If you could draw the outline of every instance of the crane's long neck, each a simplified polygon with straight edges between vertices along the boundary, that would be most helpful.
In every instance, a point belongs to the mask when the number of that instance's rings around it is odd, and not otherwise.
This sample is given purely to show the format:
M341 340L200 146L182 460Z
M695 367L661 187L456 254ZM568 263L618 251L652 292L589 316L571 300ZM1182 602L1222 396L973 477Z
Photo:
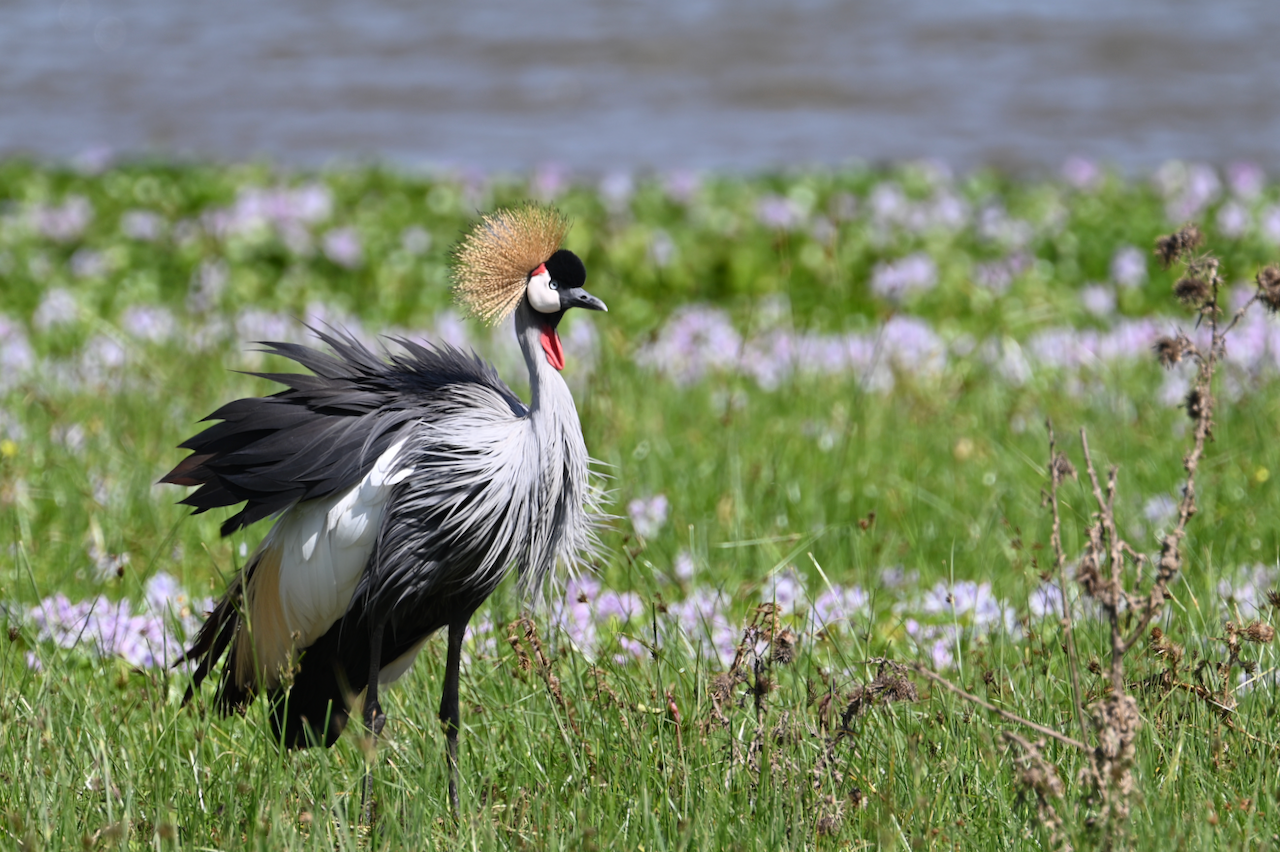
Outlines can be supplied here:
M570 420L574 430L580 432L576 409L569 388L558 370L551 364L543 347L542 339L548 324L546 315L538 313L526 301L522 301L515 314L516 330L521 350L528 368L531 394L530 407L530 416L536 427L559 420L560 428L568 427Z
M531 394L529 420L531 441L524 458L532 465L529 471L531 526L528 551L520 560L522 580L530 589L538 590L557 562L576 563L594 547L595 501L589 486L589 460L574 400L561 374L551 363L542 343L547 318L523 302L516 312L516 331L529 373Z

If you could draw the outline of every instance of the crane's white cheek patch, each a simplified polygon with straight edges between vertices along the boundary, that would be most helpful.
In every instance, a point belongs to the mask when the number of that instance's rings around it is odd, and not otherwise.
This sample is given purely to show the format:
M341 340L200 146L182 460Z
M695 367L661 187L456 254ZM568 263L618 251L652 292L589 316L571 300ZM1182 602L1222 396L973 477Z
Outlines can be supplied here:
M559 292L550 288L551 276L542 265L531 277L527 289L527 295L531 306L536 310L542 313L557 313L561 308Z

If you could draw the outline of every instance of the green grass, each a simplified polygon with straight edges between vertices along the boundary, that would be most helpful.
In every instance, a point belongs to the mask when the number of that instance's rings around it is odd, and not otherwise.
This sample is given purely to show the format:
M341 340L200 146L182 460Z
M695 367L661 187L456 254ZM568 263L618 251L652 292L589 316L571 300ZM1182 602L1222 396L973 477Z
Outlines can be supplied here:
M331 750L282 754L271 740L264 706L229 720L212 715L209 688L188 708L179 707L187 677L39 643L19 617L0 653L0 846L32 848L353 849L357 848L684 849L1022 849L1048 846L997 720L921 680L919 701L881 704L840 724L851 691L877 674L871 658L920 659L879 571L896 565L919 572L922 589L941 579L986 579L1025 616L1027 594L1049 569L1045 417L1079 463L1077 429L1086 426L1101 465L1119 464L1121 525L1139 522L1146 499L1178 488L1187 415L1155 401L1162 373L1154 363L1110 368L1086 376L1087 394L1073 393L1067 377L1045 373L1016 388L977 362L958 362L936 378L900 377L892 394L867 393L855 379L800 378L772 392L724 375L681 389L633 365L634 350L675 306L701 298L749 316L753 295L787 288L800 326L855 329L887 313L863 288L872 263L938 237L895 236L888 249L849 224L835 253L810 267L793 261L805 236L764 237L750 210L760 193L866 193L884 174L856 173L712 181L699 215L676 210L654 185L642 185L626 223L610 219L592 193L575 190L562 205L578 219L573 234L612 310L598 321L600 360L576 395L589 448L608 466L617 515L631 498L665 492L672 512L662 532L640 543L622 518L607 535L599 573L607 587L640 593L653 619L684 591L671 569L680 550L694 554L698 584L724 589L745 627L772 572L793 568L811 589L856 582L875 594L871 619L802 643L791 665L766 665L759 711L747 677L717 713L712 696L720 670L675 641L640 663L594 659L549 636L550 671L523 670L505 632L525 606L507 586L488 605L499 643L462 672L461 819L448 813L443 735L435 716L443 670L443 642L434 639L386 702L390 721L374 760L379 821L372 837L356 824L367 754L352 734ZM132 346L125 381L104 393L24 380L3 395L6 415L24 431L0 455L0 597L20 612L51 593L137 598L147 577L165 569L195 594L219 594L262 529L219 540L215 514L187 518L178 489L153 485L182 455L174 447L219 403L272 386L229 370L261 368L233 345L198 351L181 341ZM41 359L69 355L133 303L181 304L191 273L206 258L224 257L233 272L222 311L258 306L298 311L314 297L352 309L369 325L422 322L445 303L445 235L465 220L455 184L368 171L325 176L366 240L366 265L350 272L318 259L294 264L275 243L141 247L113 237L101 211L84 240L125 254L113 275L88 282L53 273L90 310L73 325L31 338ZM1270 849L1280 844L1277 699L1270 684L1243 693L1233 728L1186 691L1136 690L1143 717L1128 843L1135 848ZM1023 335L1043 325L1085 321L1072 290L1102 277L1116 242L1144 245L1167 224L1151 190L1112 179L1096 196L1067 198L1059 188L978 175L960 187L977 198L996 193L1020 216L1068 202L1068 226L1036 244L1055 266L1023 275L1006 301L980 303L964 271L991 248L966 234L939 243L940 287L910 309L957 333ZM1280 560L1276 383L1262 380L1222 407L1200 479L1200 513L1191 523L1184 579L1174 587L1165 632L1203 659L1221 660L1224 610L1215 588L1239 566ZM11 161L0 165L0 183L14 200L82 191L104 211L149 203L175 219L230 200L245 176L273 180L254 168L131 166L92 178ZM952 678L991 702L1077 737L1059 626L1043 620L1016 639L998 634L966 643ZM33 277L29 259L72 249L0 230L9 265L0 307L25 321L52 282ZM1076 849L1098 846L1076 778L1083 756L1052 743L1045 748L1069 791L1058 807ZM437 237L427 262L411 265L389 245L399 226L423 219ZM1063 490L1067 552L1077 552L1092 506L1074 483ZM688 262L646 272L644 231L665 227ZM84 554L96 536L108 552L132 554L121 578L101 583ZM1158 273L1121 308L1136 315L1159 305L1169 280ZM1080 626L1081 657L1103 659L1110 642L1098 623ZM1265 249L1247 239L1225 251L1239 276ZM1138 648L1127 671L1136 681L1164 668ZM53 437L72 423L85 431L78 451ZM1090 699L1103 695L1105 677L1083 673ZM489 190L484 203L519 193L515 185ZM908 169L896 177L909 192L920 178ZM1249 652L1274 669L1269 648Z

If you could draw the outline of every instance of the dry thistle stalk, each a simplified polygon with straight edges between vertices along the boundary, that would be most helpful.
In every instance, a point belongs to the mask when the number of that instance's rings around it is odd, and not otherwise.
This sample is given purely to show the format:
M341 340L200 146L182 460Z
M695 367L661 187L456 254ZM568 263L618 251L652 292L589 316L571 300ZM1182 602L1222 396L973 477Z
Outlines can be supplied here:
M1189 276L1179 279L1174 286L1174 294L1185 306L1199 308L1212 297L1212 288L1208 282L1196 276Z
M1153 348L1157 355L1159 361L1162 366L1169 368L1181 362L1184 349L1182 339L1178 337L1160 337Z
M1280 267L1270 265L1259 271L1256 278L1258 289L1258 297L1268 311L1273 314L1280 310Z
M1164 661L1170 675L1176 677L1185 655L1185 650L1182 646L1175 643L1158 627L1152 627L1150 638L1150 651L1156 657Z
M1241 633L1242 637L1249 642L1257 644L1269 644L1275 639L1275 629L1270 625L1256 620L1245 626Z
M531 617L525 615L507 625L507 640L515 652L518 671L527 672L532 671L540 676L551 698L561 710L568 726L585 753L590 771L595 774L595 756L590 744L583 736L577 717L576 708L564 698L560 680L554 672L554 662L547 655L539 635L537 625Z
M1024 790L1020 795L1025 796L1028 791L1035 797L1037 818L1041 826L1047 833L1050 847L1062 852L1069 852L1073 848L1063 831L1064 825L1052 802L1063 799L1065 787L1054 765L1043 758L1042 752L1046 744L1044 739L1032 743L1012 731L1003 731L1004 738L1019 747L1021 754L1016 759L1021 768L1018 780Z
M1153 625L1183 564L1182 546L1188 522L1197 512L1197 476L1207 443L1212 439L1215 404L1211 381L1225 356L1225 339L1254 303L1260 301L1271 311L1280 311L1280 268L1269 267L1258 274L1256 293L1229 321L1222 321L1222 281L1217 258L1210 255L1191 256L1203 240L1198 228L1191 224L1157 241L1155 252L1166 266L1182 260L1187 267L1173 291L1208 326L1211 340L1204 348L1182 334L1162 339L1152 348L1166 368L1187 360L1196 365L1196 376L1184 405L1194 424L1190 446L1183 458L1184 479L1174 527L1161 538L1158 559L1153 560L1120 537L1115 511L1119 469L1111 467L1104 484L1090 450L1086 431L1080 431L1084 471L1096 510L1085 532L1087 539L1074 576L1083 593L1095 601L1110 632L1110 665L1106 667L1090 655L1088 671L1109 677L1107 696L1089 707L1090 731L1084 724L1071 610L1068 604L1058 493L1060 485L1077 471L1058 449L1049 423L1049 488L1044 500L1052 511L1053 525L1051 540L1062 590L1064 642L1070 665L1077 724L1094 746L990 704L918 663L914 671L994 714L1081 750L1088 757L1078 781L1088 787L1093 814L1088 823L1103 828L1108 847L1124 840L1135 783L1133 773L1141 715L1135 698L1128 694L1123 658L1149 634L1150 652L1166 663L1163 682L1212 700L1232 730L1238 730L1229 717L1235 705L1229 675L1232 667L1250 665L1239 658L1241 642L1268 643L1275 639L1275 630L1258 620L1242 627L1228 623L1226 642L1232 658L1219 670L1222 687L1216 692L1176 679L1185 652ZM1043 804L1060 794L1061 781L1047 771L1037 747L1008 731L1005 736L1022 747L1026 771L1022 779ZM1042 823L1059 839L1061 822L1051 804L1038 810ZM1280 608L1279 593L1270 599Z
M1175 233L1157 238L1155 252L1166 269L1186 254L1194 250L1200 246L1203 240L1201 232L1195 224L1187 224Z
M878 662L877 674L873 680L856 688L848 694L846 707L841 716L842 729L849 729L853 719L876 705L897 702L914 702L918 700L918 691L914 683L906 677L907 667L887 659L880 658L868 662Z
M1111 836L1121 833L1130 813L1130 798L1135 786L1132 770L1136 755L1135 739L1142 722L1136 700L1127 694L1114 695L1090 708L1093 722L1097 733L1098 743L1091 753L1089 762L1081 772L1081 781L1092 788L1092 801L1098 811L1090 822L1104 827Z

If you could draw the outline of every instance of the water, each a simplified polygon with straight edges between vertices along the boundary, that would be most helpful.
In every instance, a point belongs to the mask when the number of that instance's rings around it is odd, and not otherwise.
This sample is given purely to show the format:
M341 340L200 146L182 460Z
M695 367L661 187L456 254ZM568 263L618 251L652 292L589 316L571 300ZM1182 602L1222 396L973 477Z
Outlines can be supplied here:
M0 150L68 158L93 147L238 160L258 156L304 165L371 156L407 164L519 169L551 161L585 171L687 168L754 169L799 164L936 156L961 167L984 163L1044 169L1075 153L1133 169L1149 169L1166 159L1253 160L1274 171L1280 166L1280 54L1271 44L1280 27L1280 4L1266 0L1061 0L897 0L893 3L741 0L491 0L274 0L270 4L243 0L17 0L0 14Z

